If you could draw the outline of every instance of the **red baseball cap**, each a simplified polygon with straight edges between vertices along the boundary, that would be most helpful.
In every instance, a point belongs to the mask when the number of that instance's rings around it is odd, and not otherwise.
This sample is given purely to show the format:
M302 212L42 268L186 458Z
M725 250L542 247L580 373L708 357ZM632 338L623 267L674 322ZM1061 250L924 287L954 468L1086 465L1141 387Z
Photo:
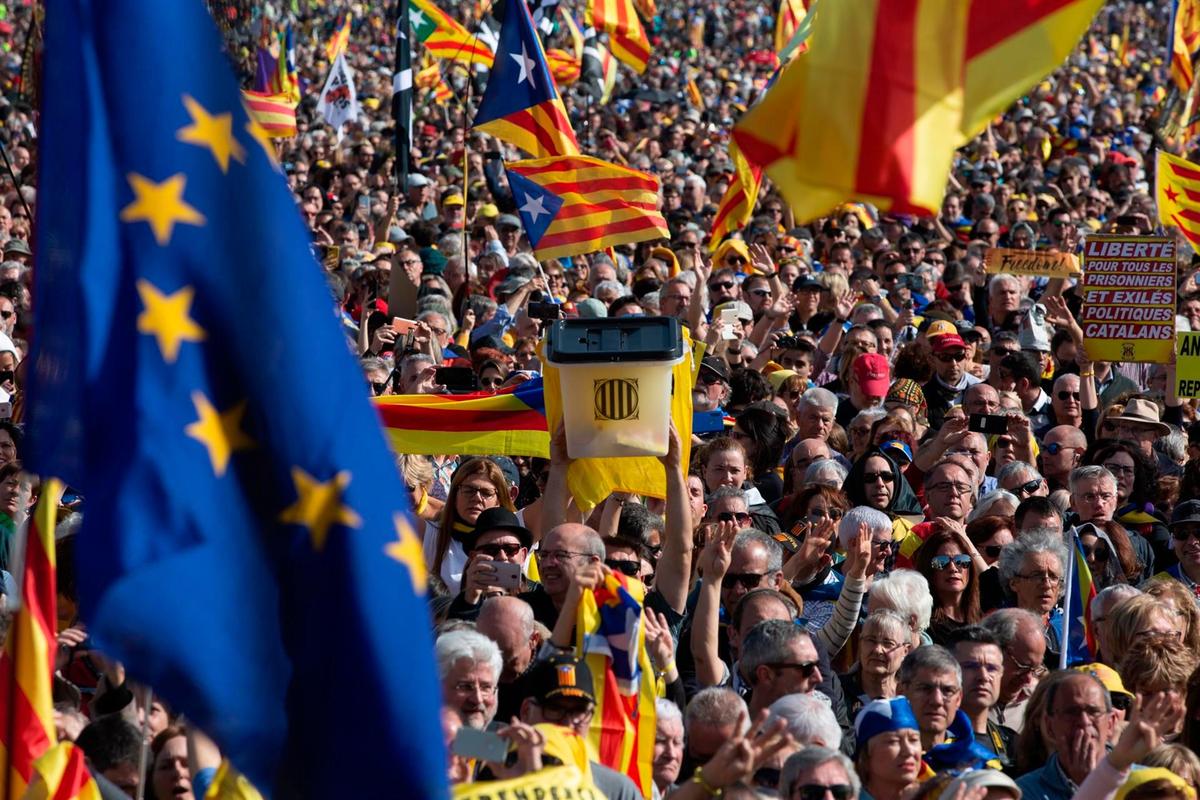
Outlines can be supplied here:
M862 353L854 360L852 368L860 389L867 397L885 397L890 387L890 368L886 357L878 353Z
M931 347L934 353L940 353L956 349L966 349L966 344L963 338L957 334L944 334L930 339Z

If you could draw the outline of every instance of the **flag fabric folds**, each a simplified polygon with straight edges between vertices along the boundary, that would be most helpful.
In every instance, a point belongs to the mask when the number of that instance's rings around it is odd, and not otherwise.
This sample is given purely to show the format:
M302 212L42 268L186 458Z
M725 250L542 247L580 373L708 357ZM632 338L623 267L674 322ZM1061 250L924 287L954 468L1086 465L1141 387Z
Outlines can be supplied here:
M583 86L595 101L603 105L609 101L615 84L617 63L607 48L599 41L597 31L589 26L584 33L580 80Z
M41 474L60 475L90 500L77 547L80 603L92 640L211 736L238 769L264 791L280 796L381 796L401 785L409 798L445 797L446 771L439 720L440 699L423 595L426 577L404 490L331 305L330 293L289 190L244 110L220 38L202 2L145 3L140 0L49 0L46 14L47 82L80 87L77 93L48 93L43 106L43 179L75 190L50 196L39 208L35 313L39 321L29 388L27 466ZM327 379L315 393L307 363L320 363ZM153 82L130 83L130 74L155 76Z
M1159 149L1156 165L1156 202L1160 224L1176 227L1194 247L1200 248L1200 166Z
M57 507L63 492L61 481L48 480L44 486L35 513L27 522L25 552L20 581L21 597L0 656L0 786L6 789L5 797L21 797L34 775L34 762L56 743L52 687L57 643L55 530Z
M781 53L790 42L797 29L807 14L805 0L781 0L777 14L774 39L774 47L777 54ZM804 45L796 50L803 53Z
M454 455L500 453L518 455L548 457L549 444L543 399L542 379L536 378L493 394L437 395L398 395L375 398L374 403L395 452L431 455Z
M666 223L658 209L659 179L653 175L586 156L563 156L507 163L506 170L518 212L529 240L540 260L594 252L609 246L670 237Z
M648 64L650 53L650 43L641 22L638 17L632 0L588 0L585 19L587 25L609 35L609 46L614 57L624 63L639 74L644 72Z
M860 3L835 3L822 7L819 31L804 58L791 61L759 105L749 111L735 128L734 137L750 163L764 167L792 207L798 221L810 221L852 197L897 213L931 214L940 208L955 148L963 144L1035 82L1059 65L1083 33L1103 0L1065 0L1012 5L985 0L866 0Z
M287 94L270 94L249 90L242 90L242 101L248 114L270 138L287 138L297 135L296 111L297 105Z
M579 147L572 127L552 77L529 11L523 0L512 0L506 4L496 57L473 126L514 145L536 158L578 154Z
M68 741L54 745L34 763L34 777L23 800L102 800L100 789L88 770L84 752ZM20 795L8 795L16 798Z
M337 140L340 142L344 134L342 129L345 124L357 120L360 112L353 71L349 66L344 52L337 56L331 68L317 105L317 110L324 118L326 123L336 131Z
M1195 64L1200 55L1200 0L1175 0L1172 7L1172 14L1170 26L1170 47L1171 57L1169 74L1176 88L1184 95L1190 91L1195 81Z
M710 250L714 251L727 235L744 227L752 216L761 185L763 171L761 167L750 165L737 147L736 142L731 140L729 144L729 153L735 168L735 173L720 201L712 226L712 232L709 244Z
M494 55L482 38L471 34L463 25L440 9L430 0L410 0L409 19L413 38L421 42L428 52L436 58L484 65L489 68L493 66Z
M1070 549L1065 579L1065 607L1063 613L1060 643L1060 670L1077 664L1094 662L1097 651L1090 619L1090 606L1097 593L1077 530L1073 528L1069 535Z
M586 662L592 675L596 703L588 737L600 763L628 776L647 797L651 796L653 751L656 725L656 684L652 665L645 647L644 611L645 587L636 579L612 571L598 588L585 591L578 606L576 621L577 651Z
M326 45L325 51L327 59L331 64L347 49L349 43L352 21L350 16L346 15L339 23L335 31L330 40Z

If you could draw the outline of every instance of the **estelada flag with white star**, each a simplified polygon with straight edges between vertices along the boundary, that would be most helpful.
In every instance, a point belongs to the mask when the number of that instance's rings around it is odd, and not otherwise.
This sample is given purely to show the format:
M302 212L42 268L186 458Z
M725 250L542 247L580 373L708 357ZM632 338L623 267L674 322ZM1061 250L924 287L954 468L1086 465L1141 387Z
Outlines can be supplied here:
M1170 226L1177 227L1194 248L1200 250L1200 166L1159 149L1156 167L1156 190L1159 221L1165 227Z
M446 770L439 719L440 697L424 595L427 577L410 521L410 503L336 316L334 300L264 132L248 118L214 24L199 0L48 0L46 12L46 81L80 89L44 94L43 178L61 190L39 203L33 362L28 389L28 467L61 477L86 496L83 528L75 549L80 607L94 645L212 736L235 767L269 796L383 797L403 786L404 797L445 798ZM154 77L130 83L129 74Z
M530 243L539 259L557 258L593 252L612 246L669 237L668 225L659 210L659 179L653 175L592 157L578 155L526 160L506 164L508 179L520 218Z
M352 70L346 62L344 50L337 57L332 65L317 105L317 110L324 118L327 124L336 131L337 139L339 142L343 135L343 126L358 119L360 111Z
M473 126L518 147L534 157L573 155L579 153L578 143L550 72L529 11L523 0L512 0L506 3L496 57Z

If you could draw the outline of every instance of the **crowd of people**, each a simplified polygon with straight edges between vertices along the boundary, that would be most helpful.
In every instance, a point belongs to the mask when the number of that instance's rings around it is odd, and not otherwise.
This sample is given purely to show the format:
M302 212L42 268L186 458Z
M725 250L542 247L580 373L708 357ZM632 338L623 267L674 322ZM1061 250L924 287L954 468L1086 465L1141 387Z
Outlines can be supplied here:
M372 396L501 391L540 375L536 348L548 316L598 318L640 315L676 317L704 347L691 390L696 419L720 418L714 431L695 426L686 464L681 434L671 426L665 498L617 494L582 512L566 487L571 458L560 429L546 457L443 453L397 456L423 544L452 785L526 776L573 759L561 750L561 732L587 737L598 702L573 634L580 599L615 573L646 586L642 624L659 694L653 755L653 797L782 797L791 800L1108 800L1196 800L1200 768L1200 427L1195 400L1176 396L1173 364L1111 363L1089 358L1078 281L989 272L989 247L1076 253L1092 234L1169 235L1179 240L1178 326L1200 331L1199 262L1175 231L1157 228L1151 169L1168 66L1166 2L1109 2L1069 60L958 153L940 212L918 219L850 203L817 220L797 220L768 179L745 229L709 248L713 217L735 170L727 148L731 127L775 72L773 6L742 1L662 3L648 24L654 55L643 76L621 68L607 104L577 85L561 89L583 151L658 175L670 238L540 263L530 250L502 165L518 153L469 125L483 72L441 63L448 100L417 90L411 171L397 184L391 105L394 29L382 3L293 3L297 66L310 91L299 105L297 136L276 142L279 162L332 290L337 314ZM72 547L87 501L69 493L59 523L59 640L55 694L57 733L83 748L106 790L156 798L201 796L220 757L214 745L90 645L74 593ZM2 139L13 170L0 172L0 416L0 570L5 569L17 513L33 243L29 218L36 206L36 116L19 92L28 9L12 8ZM324 47L344 12L353 18L349 50L363 115L336 137L314 110L327 65ZM247 3L211 2L234 59L247 74L272 9ZM1085 620L1068 618L1065 585L1077 540L1097 592ZM637 785L593 753L579 764L603 797L643 797ZM454 755L461 728L498 734L509 754L500 762ZM1091 639L1081 661L1063 631L1086 623ZM476 3L443 3L442 8L476 28ZM468 368L465 384L442 385L439 367ZM547 44L571 47L562 30Z

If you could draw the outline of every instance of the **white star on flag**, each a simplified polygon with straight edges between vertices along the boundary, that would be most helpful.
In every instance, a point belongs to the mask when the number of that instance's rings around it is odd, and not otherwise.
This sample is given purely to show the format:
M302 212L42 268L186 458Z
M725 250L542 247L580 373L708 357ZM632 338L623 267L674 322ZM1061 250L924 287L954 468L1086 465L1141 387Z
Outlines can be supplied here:
M531 224L536 224L539 217L544 214L550 214L544 203L545 198L542 196L536 196L525 194L525 203L518 209L525 214L529 215Z
M516 61L520 69L520 73L517 79L518 84L528 80L533 88L537 88L534 76L534 71L535 61L528 56L523 42L520 55L513 53L509 56Z
M422 24L424 20L423 12L417 8L412 8L410 11L410 22L413 27L419 28Z

